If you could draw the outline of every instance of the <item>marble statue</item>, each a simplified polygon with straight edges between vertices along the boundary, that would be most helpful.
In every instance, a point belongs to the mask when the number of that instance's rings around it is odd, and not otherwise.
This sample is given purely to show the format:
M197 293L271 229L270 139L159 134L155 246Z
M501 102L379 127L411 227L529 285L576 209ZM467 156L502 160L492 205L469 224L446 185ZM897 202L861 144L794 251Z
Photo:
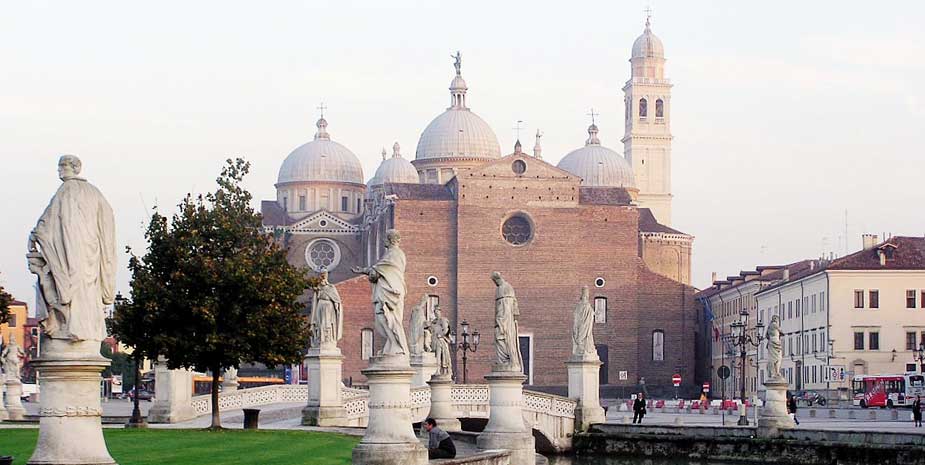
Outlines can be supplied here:
M351 268L354 273L367 275L369 280L373 284L372 297L375 317L374 328L384 341L383 349L377 354L382 355L409 355L409 349L403 326L404 299L406 292L404 275L406 264L406 256L399 246L401 236L397 230L391 229L386 232L384 243L385 252L378 262L368 268L358 267Z
M238 383L238 369L234 367L229 367L224 370L222 380L222 388L228 388L237 389Z
M512 286L501 277L501 273L496 271L491 276L496 286L494 332L496 356L496 364L501 371L523 371L523 366L519 346L518 325L517 320L519 316L518 302Z
M432 341L432 335L430 327L428 323L427 306L427 295L424 295L418 305L415 305L412 309L410 333L410 349L412 355L420 355L426 352L433 352Z
M454 58L454 67L456 71L458 77L461 73L461 54L458 50L455 55L451 55L452 58Z
M328 347L335 347L342 337L343 333L343 311L342 302L336 287L328 281L328 272L322 270L320 274L321 282L314 291L312 306L311 325L311 347L315 348Z
M767 370L768 370L767 376L769 380L772 380L780 378L781 365L783 353L781 338L780 319L778 315L772 315L766 334L768 358Z
M589 301L589 288L586 286L582 286L580 299L573 312L572 347L572 355L577 358L594 357L597 355L593 337L594 311L592 306Z
M99 190L79 175L82 165L78 157L64 154L59 160L58 173L62 183L29 236L27 257L30 271L38 276L37 315L45 334L54 340L99 342L105 338L105 307L114 302L116 260L114 219L112 209Z
M9 338L9 342L0 354L0 361L7 380L15 380L19 382L23 356L25 358L25 353L21 346L16 343L15 335L11 334Z
M436 306L434 310L435 315L435 319L431 321L429 325L433 335L433 351L435 355L437 363L437 374L446 377L452 377L452 362L450 348L450 324L448 319L442 315L440 307Z

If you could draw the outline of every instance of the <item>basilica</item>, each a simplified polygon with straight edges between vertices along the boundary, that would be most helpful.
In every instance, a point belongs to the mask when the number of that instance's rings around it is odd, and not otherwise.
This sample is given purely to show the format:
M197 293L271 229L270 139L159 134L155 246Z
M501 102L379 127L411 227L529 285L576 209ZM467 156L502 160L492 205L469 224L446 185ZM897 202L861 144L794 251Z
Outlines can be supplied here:
M412 157L395 142L391 155L383 151L381 165L367 182L358 157L335 139L322 115L314 139L296 148L282 163L276 185L277 199L261 202L264 225L287 249L290 263L316 271L328 271L344 302L343 377L362 382L361 370L382 343L374 332L368 280L350 272L351 267L372 265L382 253L385 230L398 229L408 261L405 321L407 329L411 306L425 300L429 313L438 305L450 320L458 343L463 341L463 331L484 333L487 342L493 329L494 286L490 278L498 270L514 288L520 303L519 341L529 385L565 385L572 310L583 286L589 286L595 312L594 338L602 363L600 378L602 385L635 386L644 378L648 386L670 385L672 374L681 374L685 383L693 381L697 316L689 272L693 236L671 228L671 83L665 76L665 50L647 20L644 31L632 45L631 75L623 87L625 118L622 154L601 144L597 125L575 131L577 147L554 165L544 161L539 133L529 154L519 142L503 152L491 127L472 110L459 54L449 88L449 106L423 129ZM493 352L486 346L467 353L466 378L477 383L489 371ZM462 352L455 350L456 378L462 382Z

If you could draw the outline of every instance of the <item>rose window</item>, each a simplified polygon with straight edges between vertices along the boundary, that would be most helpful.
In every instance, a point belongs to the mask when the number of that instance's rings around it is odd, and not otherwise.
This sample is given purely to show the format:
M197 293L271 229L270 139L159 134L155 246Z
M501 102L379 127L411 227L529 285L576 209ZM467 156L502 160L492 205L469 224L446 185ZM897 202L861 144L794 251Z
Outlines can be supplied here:
M513 245L522 245L528 242L532 236L532 228L530 223L525 217L517 215L519 216L513 216L504 222L502 228L502 235L507 242Z

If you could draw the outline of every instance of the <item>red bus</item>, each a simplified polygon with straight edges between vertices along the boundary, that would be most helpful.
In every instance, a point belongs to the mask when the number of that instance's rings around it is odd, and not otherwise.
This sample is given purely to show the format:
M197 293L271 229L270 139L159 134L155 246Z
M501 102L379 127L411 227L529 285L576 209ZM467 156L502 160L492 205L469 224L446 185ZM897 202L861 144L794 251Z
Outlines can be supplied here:
M902 406L911 406L917 395L925 396L925 375L908 373L897 375L856 375L852 380L853 396L853 404L864 408L873 407L890 408Z

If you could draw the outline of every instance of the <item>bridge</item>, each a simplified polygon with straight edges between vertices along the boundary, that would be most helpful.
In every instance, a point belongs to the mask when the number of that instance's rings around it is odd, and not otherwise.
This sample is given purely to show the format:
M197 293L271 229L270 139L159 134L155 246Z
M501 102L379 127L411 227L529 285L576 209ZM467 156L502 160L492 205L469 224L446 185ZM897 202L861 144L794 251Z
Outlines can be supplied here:
M523 416L525 424L532 429L536 442L538 452L562 452L572 449L572 435L575 431L577 400L555 395L523 390ZM285 403L295 403L308 404L308 387L304 385L272 385L219 393L219 411L226 411ZM460 419L489 419L489 388L487 384L452 385L451 398L456 417ZM342 396L347 418L347 426L365 427L368 419L368 391L342 386ZM430 386L411 388L411 409L413 422L422 422L430 412ZM196 416L202 416L211 414L212 403L210 394L191 397L191 407Z

